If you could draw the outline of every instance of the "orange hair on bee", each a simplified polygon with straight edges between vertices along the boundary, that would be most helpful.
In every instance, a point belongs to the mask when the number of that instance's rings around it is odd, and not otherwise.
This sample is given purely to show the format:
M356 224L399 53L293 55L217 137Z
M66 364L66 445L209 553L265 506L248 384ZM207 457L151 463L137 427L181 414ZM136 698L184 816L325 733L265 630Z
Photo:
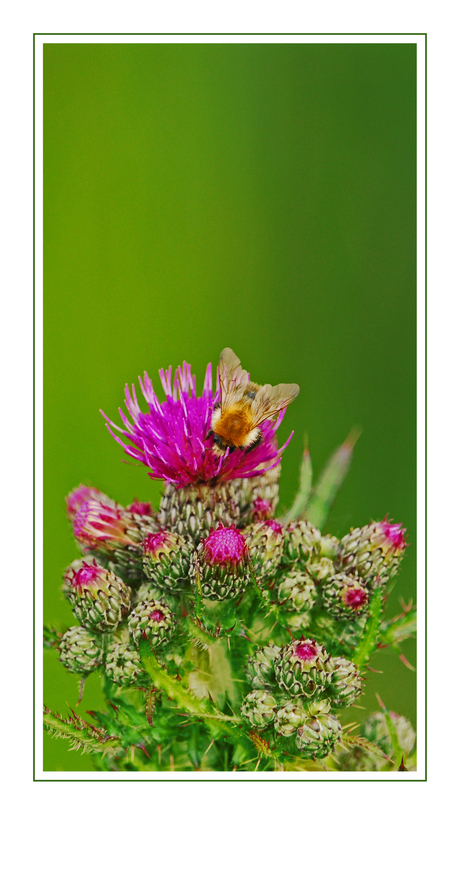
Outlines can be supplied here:
M218 418L213 426L213 431L229 445L236 447L248 446L251 441L248 437L254 428L254 422L251 407L247 406L236 405L230 407L222 414Z

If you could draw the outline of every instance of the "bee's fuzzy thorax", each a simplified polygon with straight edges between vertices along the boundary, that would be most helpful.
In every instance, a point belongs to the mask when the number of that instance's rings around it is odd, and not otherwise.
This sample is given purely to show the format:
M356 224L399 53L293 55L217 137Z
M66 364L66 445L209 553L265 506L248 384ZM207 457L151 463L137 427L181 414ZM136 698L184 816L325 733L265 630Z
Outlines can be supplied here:
M215 411L212 418L212 429L222 440L230 446L242 448L249 446L257 440L259 434L259 430L253 427L253 419L251 407L247 406L236 405L228 408L223 415L221 409Z

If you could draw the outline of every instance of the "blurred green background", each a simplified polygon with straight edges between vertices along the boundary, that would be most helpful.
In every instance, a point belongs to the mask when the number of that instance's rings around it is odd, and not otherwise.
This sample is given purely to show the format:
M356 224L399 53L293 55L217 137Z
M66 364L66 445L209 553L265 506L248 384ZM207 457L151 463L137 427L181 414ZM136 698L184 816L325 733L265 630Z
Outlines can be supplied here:
M44 48L44 430L45 622L66 628L76 623L60 591L62 572L78 555L65 514L64 496L80 482L94 484L124 505L136 497L158 503L161 485L148 479L146 468L121 463L123 452L107 432L99 407L116 421L126 385L147 369L159 389L157 369L189 360L200 385L209 359L215 365L222 347L231 346L257 382L298 382L302 392L289 410L279 434L282 441L293 427L296 434L284 456L280 508L288 506L295 492L305 430L317 471L356 423L363 427L352 468L328 525L337 536L386 514L407 526L410 545L388 607L391 615L399 612L399 598L415 598L415 415L416 350L415 201L415 46L410 44L47 44ZM415 720L415 676L395 656L381 651L374 662L384 674L370 673L361 705L377 711L376 689L391 709ZM54 651L45 652L45 703L63 713L77 702L78 678L64 670ZM45 737L45 770L91 770L91 757L68 752L66 742ZM102 708L100 683L95 673L88 680L80 710ZM414 663L415 643L404 644L405 655ZM364 718L367 711L353 710L350 718Z

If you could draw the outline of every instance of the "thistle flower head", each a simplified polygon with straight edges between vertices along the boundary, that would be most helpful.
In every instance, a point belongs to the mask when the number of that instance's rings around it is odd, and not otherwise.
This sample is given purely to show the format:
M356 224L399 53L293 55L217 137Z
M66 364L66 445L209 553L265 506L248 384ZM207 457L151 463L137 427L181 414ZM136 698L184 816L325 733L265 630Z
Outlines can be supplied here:
M178 367L172 381L172 369L158 371L166 397L166 401L160 401L154 392L152 382L147 373L139 381L141 389L148 406L148 413L143 413L138 403L134 386L125 388L125 404L132 421L119 409L124 428L118 426L102 414L107 420L107 428L127 454L148 467L151 479L161 478L179 487L211 481L223 482L239 478L247 478L257 476L274 467L280 462L281 454L291 437L281 449L277 448L275 433L284 416L285 409L280 411L275 421L268 419L259 426L262 437L261 444L250 450L237 449L220 456L213 453L213 440L206 438L210 430L213 411L220 398L220 391L213 393L212 364L207 366L202 396L196 393L196 378L191 373L190 365L184 362L182 367ZM122 436L117 437L112 428Z

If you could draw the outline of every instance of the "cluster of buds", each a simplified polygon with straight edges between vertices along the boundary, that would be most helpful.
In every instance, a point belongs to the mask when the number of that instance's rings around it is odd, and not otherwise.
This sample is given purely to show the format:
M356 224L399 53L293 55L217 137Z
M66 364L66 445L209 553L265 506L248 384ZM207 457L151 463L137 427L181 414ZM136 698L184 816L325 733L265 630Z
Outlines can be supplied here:
M337 717L330 712L333 707L351 706L362 690L361 679L357 668L352 662L344 658L331 656L324 647L312 639L299 639L282 647L271 644L255 652L247 665L246 672L253 689L244 699L240 712L251 727L267 729L272 726L275 737L295 738L298 750L310 758L321 759L333 751L341 736L341 727Z
M178 588L179 580L187 576L189 559L179 572L172 566L172 576L167 565L169 549L181 543L176 535L169 537L159 530L150 504L136 501L124 509L94 488L79 486L67 499L68 516L72 523L79 546L90 553L72 563L65 572L62 589L80 626L70 628L61 638L59 648L61 661L70 671L86 676L97 667L104 666L106 675L118 685L146 685L147 679L138 651L139 639L146 638L155 650L169 643L174 634L175 614L168 600L171 591ZM150 574L149 582L139 582L144 576L143 565ZM119 576L120 569L127 574L128 584ZM127 552L124 558L119 552Z
M78 623L62 636L59 647L62 664L83 677L99 666L116 686L148 689L150 683L141 660L147 642L167 671L174 664L176 677L189 673L190 653L185 656L184 643L189 636L198 652L232 630L241 641L248 631L261 641L269 631L276 640L258 649L247 661L246 671L251 689L242 702L241 714L251 729L248 733L255 744L261 730L269 745L296 748L304 758L321 759L333 752L341 739L341 725L333 711L352 706L362 691L362 679L351 658L365 626L374 590L387 584L397 570L406 545L403 527L385 519L354 530L341 539L325 534L307 519L275 520L282 448L277 447L276 432L288 404L298 392L296 384L277 386L279 411L269 411L266 420L257 422L257 442L248 447L228 442L216 432L216 411L225 409L225 388L246 388L245 409L263 401L263 389L252 383L231 350L226 349L219 365L218 386L213 392L212 366L207 367L202 395L198 395L189 364L159 374L167 400L160 402L146 373L140 385L149 410L141 411L134 391L126 390L126 408L122 429L107 419L107 427L128 455L149 468L149 476L166 482L158 514L149 503L135 500L125 508L94 487L80 485L67 496L67 512L81 556L65 571L63 590ZM368 736L377 743L385 739L380 719L375 718ZM275 622L265 629L265 621L273 612ZM296 519L303 508L295 504L293 509ZM251 623L246 629L243 623L245 611Z

